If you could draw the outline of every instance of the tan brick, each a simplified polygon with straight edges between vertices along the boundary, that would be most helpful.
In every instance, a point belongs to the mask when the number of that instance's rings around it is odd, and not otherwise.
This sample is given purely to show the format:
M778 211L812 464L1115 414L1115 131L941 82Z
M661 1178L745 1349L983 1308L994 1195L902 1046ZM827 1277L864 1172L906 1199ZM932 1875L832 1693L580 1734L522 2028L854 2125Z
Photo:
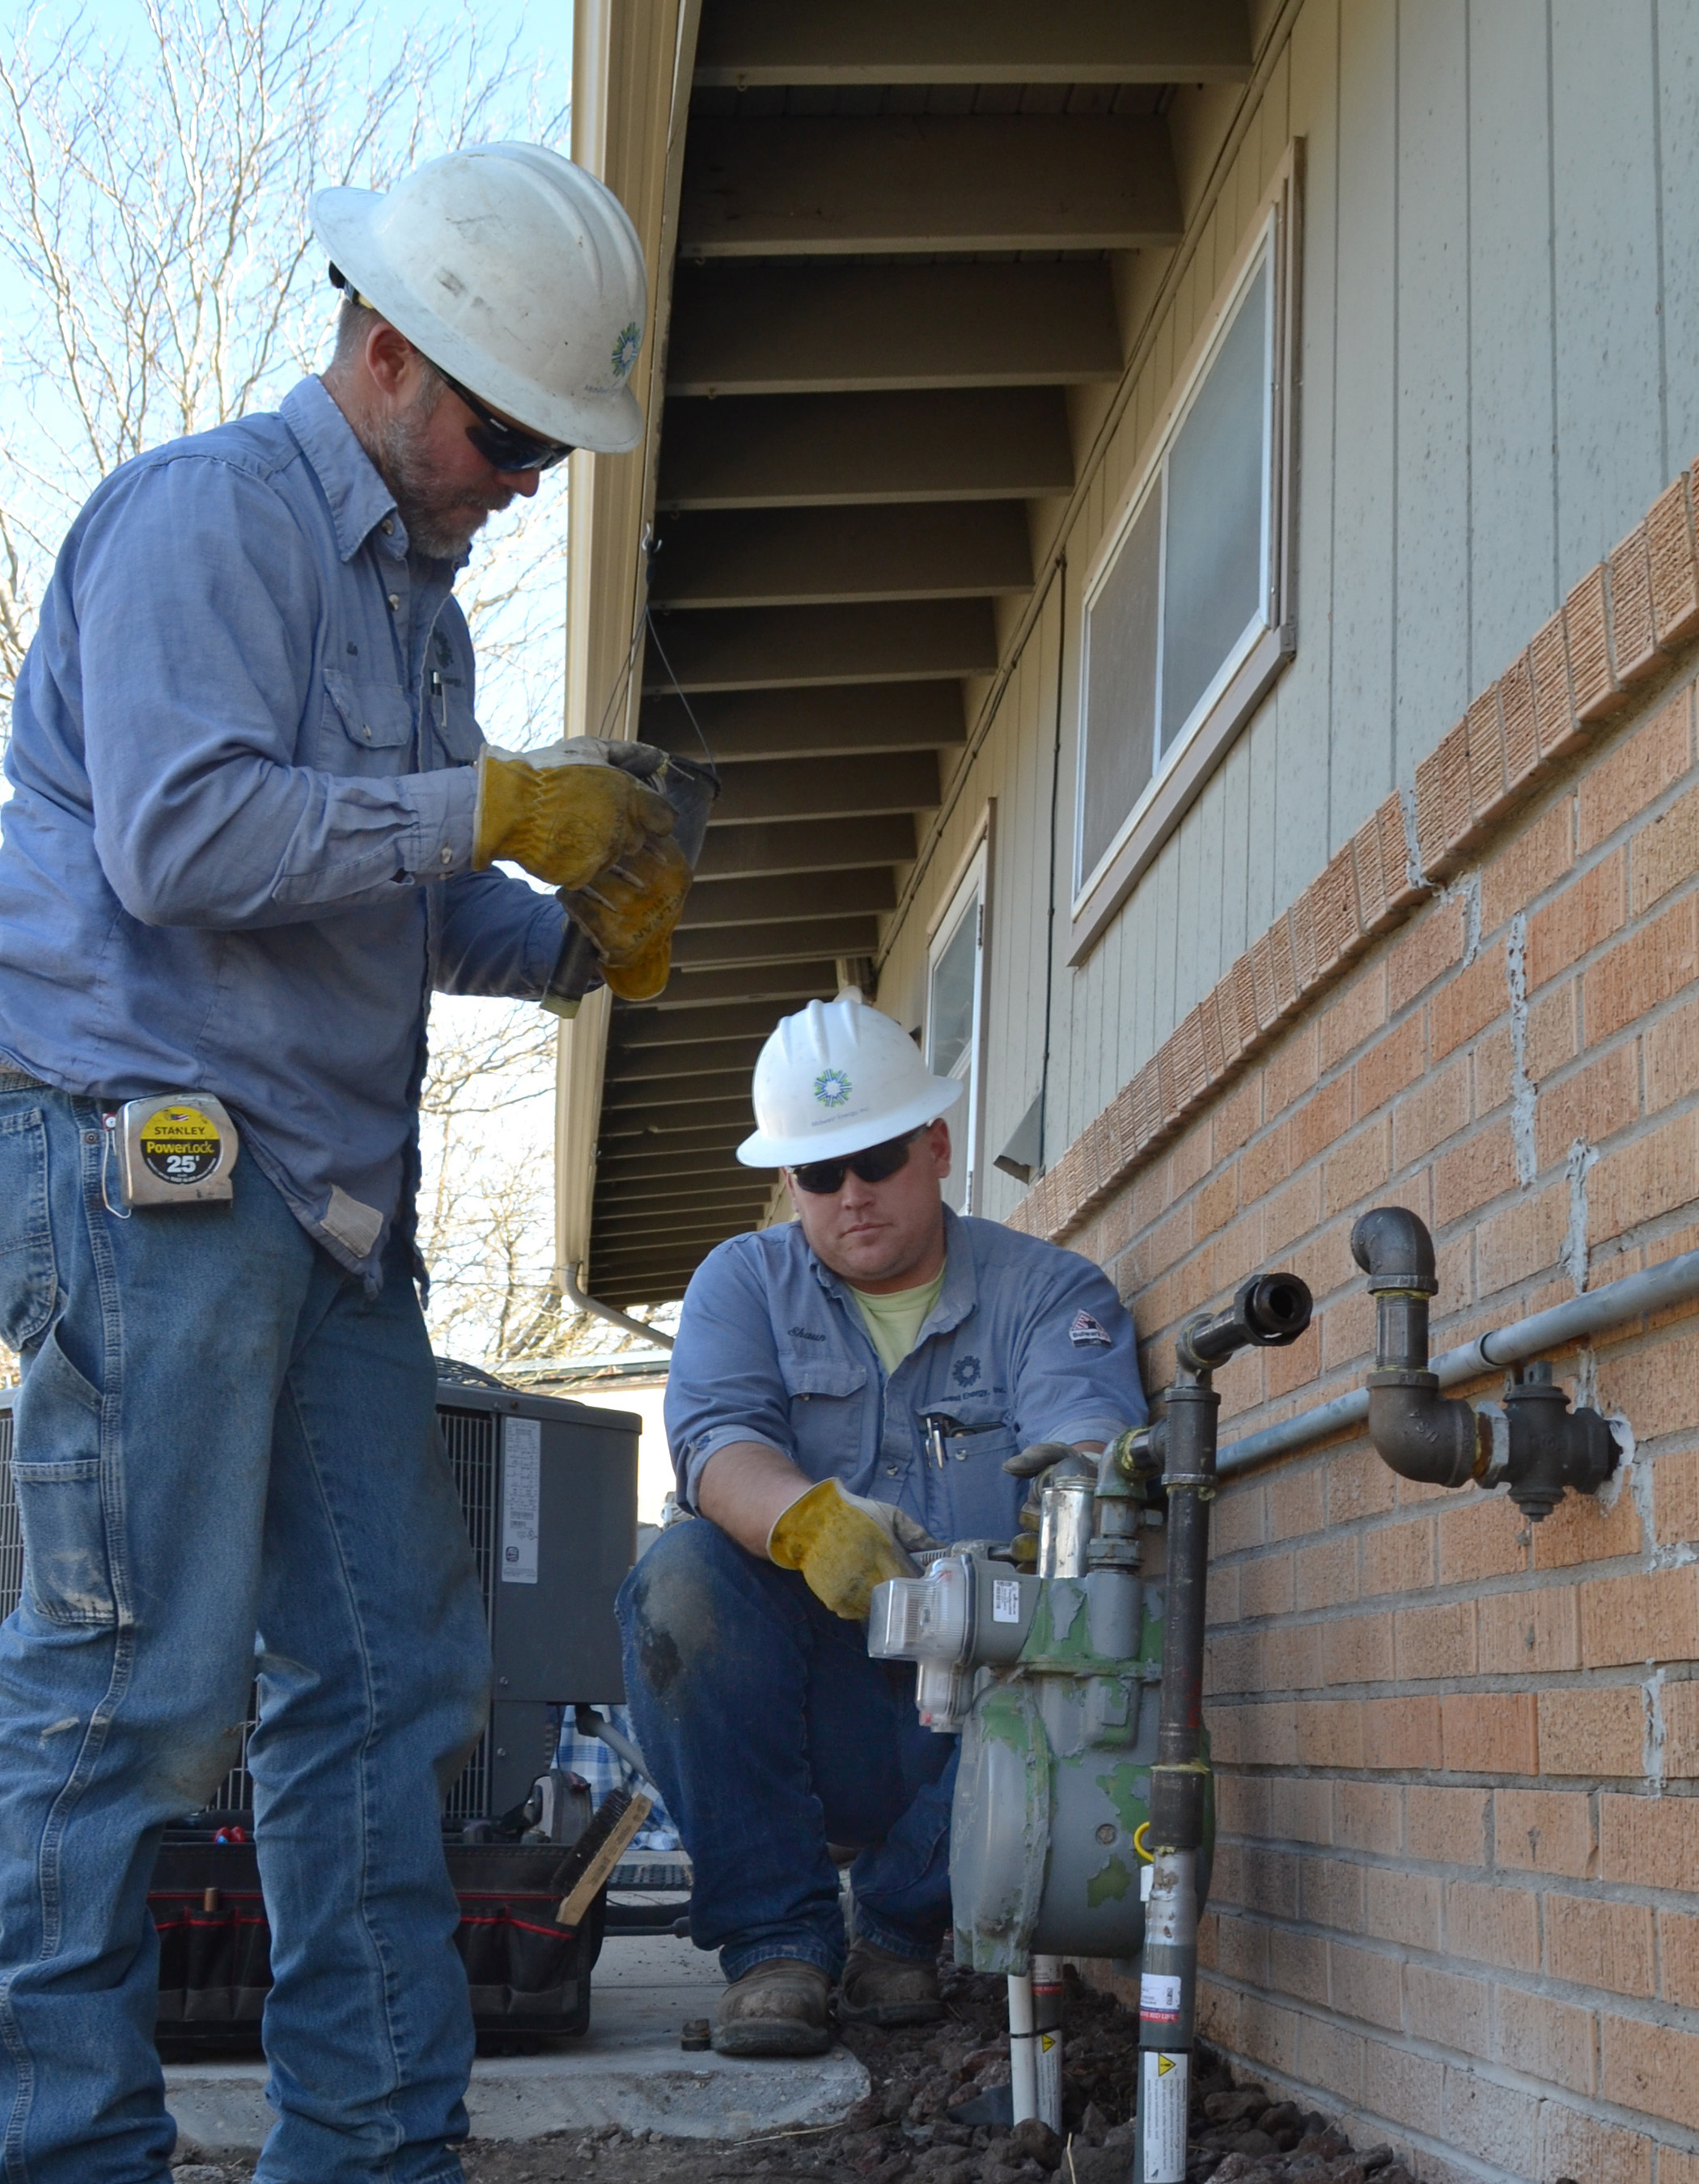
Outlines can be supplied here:
M1401 1791L1395 1786L1372 1782L1340 1780L1332 1784L1333 1838L1339 1845L1390 1855L1401 1848Z
M1270 1836L1282 1840L1327 1846L1331 1841L1331 1786L1326 1780L1317 1778L1276 1778L1270 1782L1269 1816L1265 1830Z
M1699 2156L1663 2145L1658 2148L1658 2170L1660 2184L1699 2184ZM1646 2148L1646 2158L1649 2162L1652 2149L1651 2142L1643 2140L1640 2142Z
M1295 1605L1299 1611L1339 1605L1357 1597L1357 1540L1354 1535L1347 1535L1326 1540L1298 1551L1295 1562Z
M1579 1042L1577 1019L1580 982L1571 978L1533 999L1529 1007L1524 1045L1524 1065L1529 1078L1537 1084L1547 1079L1579 1052Z
M1696 947L1695 899L1688 895L1637 928L1587 969L1581 978L1582 999L1588 1041L1599 1044L1690 985L1699 972L1699 950Z
M1241 1571L1241 1613L1249 1618L1290 1612L1293 1605L1293 1558L1289 1553L1260 1557L1245 1565Z
M1687 771L1692 761L1691 693L1683 688L1644 725L1622 742L1581 777L1579 786L1578 837L1579 848L1584 853L1644 810Z
M1419 1680L1467 1676L1475 1673L1476 1650L1473 1602L1462 1601L1400 1612L1395 1618L1395 1672L1400 1678Z
M1435 1953L1440 1946L1440 1883L1434 1877L1389 1868L1374 1867L1365 1869L1365 1931L1373 1937Z
M1474 1090L1473 1112L1482 1118L1508 1102L1515 1088L1515 1052L1509 1026L1501 1024L1481 1034L1472 1050L1471 1060Z
M1508 1009L1509 998L1504 944L1495 944L1436 992L1429 1003L1429 1063L1440 1061Z
M1651 2184L1652 2147L1646 2135L1606 2124L1553 2099L1541 2103L1537 2174L1541 2177L1585 2179L1587 2184ZM1668 2150L1665 2149L1663 2184L1675 2184L1668 2174Z
M1395 1476L1374 1451L1363 1446L1332 1454L1327 1468L1328 1518L1332 1524L1345 1524L1390 1511L1395 1504Z
M1254 1205L1289 1178L1295 1163L1292 1158L1289 1124L1284 1120L1260 1134L1240 1156L1241 1195L1244 1204Z
M1640 1223L1699 1198L1699 1113L1688 1112L1602 1156L1588 1178L1589 1240L1597 1242L1619 1236Z
M1538 1695L1539 1747L1544 1774L1552 1776L1629 1778L1641 1774L1645 1730L1643 1698L1638 1685L1543 1691Z
M1653 502L1646 520L1651 593L1655 632L1658 646L1667 651L1675 649L1691 634L1699 611L1699 566L1696 565L1686 472L1680 475Z
M1547 761L1566 756L1585 739L1575 721L1563 614L1561 609L1536 633L1526 652L1532 676L1538 744L1541 759Z
M1364 1909L1363 1880L1364 1867L1336 1858L1306 1858L1301 1879L1301 1916L1309 1923L1353 1935L1363 1931Z
M1551 1873L1579 1879L1592 1877L1596 1863L1590 1798L1581 1792L1502 1789L1494 1792L1494 1837L1496 1864L1507 1869Z
M1664 1685L1662 1696L1664 1741L1663 1769L1665 1778L1671 1780L1699 1779L1699 1682L1691 1681Z
M1332 2008L1348 2017L1396 2031L1402 2029L1401 1964L1396 1957L1334 1942L1328 1945Z
M1224 1915L1218 1919L1216 1932L1216 1966L1225 1976L1266 1986L1268 1983L1268 1943L1270 1929L1262 1921Z
M1648 1112L1655 1112L1690 1094L1699 1081L1699 1000L1690 1002L1647 1027L1643 1036Z
M1661 1457L1652 1466L1655 1536L1660 1544L1682 1543L1699 1536L1699 1451L1687 1451Z
M1540 1089L1536 1106L1536 1153L1541 1168L1564 1159L1572 1143L1578 1138L1596 1146L1628 1127L1639 1114L1638 1056L1635 1042L1629 1039L1560 1082Z
M1557 896L1529 916L1525 965L1528 990L1533 993L1590 953L1621 928L1626 914L1626 855L1620 849L1579 876Z
M1223 1488L1215 1504L1212 1524L1212 1548L1217 1557L1263 1545L1267 1540L1267 1504L1263 1485L1260 1480L1238 1481Z
M1665 811L1646 823L1631 838L1630 907L1636 917L1675 888L1699 874L1699 787L1689 790Z
M1653 1922L1652 1911L1645 1906L1546 1892L1543 1900L1547 1970L1551 1975L1584 1986L1596 1986L1623 1994L1650 1997L1653 1992Z
M1323 1085L1292 1113L1287 1124L1294 1167L1301 1166L1334 1145L1349 1131L1354 1118L1354 1078L1346 1072Z
M1465 942L1463 905L1458 899L1434 904L1417 916L1411 928L1395 943L1387 961L1389 1006L1395 1015L1449 969L1462 961Z
M1423 1589L1434 1583L1434 1520L1425 1517L1405 1523L1379 1526L1364 1534L1362 1543L1362 1591L1365 1596Z
M1364 2104L1368 2112L1403 2127L1436 2137L1443 2131L1444 2065L1437 2060L1412 2052L1407 2045L1370 2040L1365 2042ZM1410 1992L1415 1967L1406 1968L1407 1996ZM1482 1982L1482 1995L1489 1992Z
M1264 1113L1271 1120L1296 1102L1315 1084L1320 1070L1314 1024L1309 1022L1293 1030L1274 1048L1264 1067Z
M1691 2129L1699 2129L1699 2036L1646 2020L1623 2018L1607 2011L1601 2015L1602 2059L1599 2091L1603 2098L1616 2104L1673 2121Z
M1411 1856L1441 1864L1482 1867L1485 1862L1485 1825L1492 1793L1476 1788L1438 1788L1412 1785L1406 1792L1407 1848Z
M1512 2176L1524 2170L1537 2131L1540 2103L1533 2096L1488 2080L1473 2064L1450 2064L1446 2066L1444 2137L1450 2149L1491 2162ZM1462 2170L1458 2167L1446 2184L1462 2184ZM1421 2167L1432 2170L1425 2159Z
M1272 1540L1283 1540L1321 1531L1325 1524L1325 1480L1322 1466L1313 1462L1301 1469L1284 1468L1268 1481L1268 1532Z
M1425 1061L1425 1024L1418 1011L1387 1034L1358 1059L1355 1068L1356 1113L1365 1117L1382 1109L1401 1092L1420 1078Z
M1329 1685L1384 1681L1393 1675L1393 1618L1384 1613L1332 1619L1322 1626L1323 1678Z
M1480 1221L1476 1228L1479 1294L1484 1298L1556 1265L1567 1236L1569 1218L1568 1187L1565 1181L1518 1200Z
M1347 1140L1323 1162L1323 1207L1329 1217L1359 1205L1379 1192L1390 1173L1390 1131L1385 1118L1377 1118Z
M1611 1507L1602 1507L1598 1497L1570 1494L1541 1524L1525 1528L1532 1532L1533 1564L1537 1570L1568 1568L1584 1563L1613 1559L1641 1552L1641 1528L1634 1496L1619 1491ZM1603 1385L1609 1374L1601 1367L1602 1407L1617 1401L1616 1388ZM1629 1412L1639 1423L1641 1411Z
M1521 829L1483 867L1480 877L1482 927L1490 934L1559 880L1573 864L1574 795L1567 794Z
M1600 1804L1601 1878L1607 1881L1625 1881L1646 1888L1691 1892L1699 1888L1699 1800L1673 1797L1652 1797L1605 1794Z
M1520 1573L1528 1568L1527 1527L1520 1513L1506 1496L1467 1493L1457 1502L1442 1509L1439 1521L1440 1582L1448 1585L1477 1582L1490 1577Z
M1446 1947L1448 1954L1525 1971L1537 1970L1539 1965L1538 1898L1531 1890L1504 1887L1485 1883L1458 1880L1448 1884L1446 1892Z
M1533 1693L1447 1694L1442 1702L1442 1731L1445 1768L1452 1772L1531 1774L1538 1772L1538 1748Z
M1280 1190L1271 1195L1262 1201L1263 1246L1266 1256L1271 1258L1283 1253L1291 1242L1319 1223L1322 1214L1321 1173L1317 1168L1301 1174Z
M1660 1910L1657 1914L1657 1951L1661 1975L1658 1989L1664 1999L1681 2008L1699 2008L1699 1918L1689 1914Z
M1581 2094L1592 2093L1596 2070L1596 2025L1591 2011L1551 1997L1501 1986L1496 1994L1496 2059L1507 2067Z
M1360 2098L1364 2044L1361 2036L1314 2017L1303 2016L1299 2024L1298 2071L1306 2081L1318 2086L1354 2106Z
M1404 1967L1404 1994L1409 2031L1419 2040L1431 2040L1471 2054L1485 2055L1491 2033L1491 1990L1485 1981L1460 1973L1436 1971L1431 1965L1412 1964ZM1384 2106L1371 2096L1369 2106L1397 2123L1417 2123L1418 2120Z
M1268 1985L1284 1995L1313 2003L1325 2004L1327 1998L1327 1945L1321 1937L1278 1927L1270 1930Z
M1290 1854L1248 1847L1242 1856L1242 1900L1246 1908L1289 1921L1297 1916L1297 1890L1300 1860Z
M1200 1240L1214 1234L1236 1216L1239 1211L1239 1174L1236 1162L1213 1177L1199 1190L1192 1203L1194 1232Z
M1310 1327L1295 1343L1262 1352L1269 1401L1277 1400L1315 1380L1321 1372L1321 1324L1313 1319Z
M1311 1690L1323 1684L1321 1630L1318 1625L1280 1624L1262 1633L1263 1679L1268 1690Z
M1414 1771L1436 1769L1440 1765L1441 1747L1440 1702L1436 1698L1411 1696L1401 1698L1380 1698L1362 1702L1362 1764L1370 1769Z
M1348 985L1321 1014L1318 1025L1319 1057L1322 1068L1329 1069L1373 1036L1387 1019L1384 965L1378 963Z
M1393 1112L1393 1164L1401 1168L1414 1162L1468 1124L1470 1114L1469 1073L1467 1058L1460 1056L1443 1068L1431 1072L1398 1100Z
M1515 1150L1508 1120L1482 1127L1468 1139L1438 1157L1434 1168L1434 1202L1436 1225L1446 1227L1515 1186L1518 1180Z
M1664 1572L1593 1581L1580 1587L1583 1664L1589 1667L1645 1661L1690 1660L1699 1655L1699 1567L1691 1566Z
M1298 1762L1306 1766L1355 1769L1366 1764L1363 1746L1363 1709L1360 1702L1328 1701L1299 1702L1294 1708Z

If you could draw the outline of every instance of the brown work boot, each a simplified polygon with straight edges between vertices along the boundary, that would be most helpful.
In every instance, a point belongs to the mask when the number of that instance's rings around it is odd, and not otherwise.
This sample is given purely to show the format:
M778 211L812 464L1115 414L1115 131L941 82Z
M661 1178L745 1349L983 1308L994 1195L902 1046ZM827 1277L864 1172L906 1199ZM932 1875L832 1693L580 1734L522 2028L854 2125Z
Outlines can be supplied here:
M724 1991L716 2008L712 2036L714 2050L725 2055L762 2057L816 2055L827 2050L832 2037L827 2021L829 1981L824 1970L803 1960L779 1958L761 1961Z
M861 1939L853 1945L838 1986L838 2014L842 2021L893 2026L931 2023L941 2020L944 2013L939 1997L936 1961L901 1956Z

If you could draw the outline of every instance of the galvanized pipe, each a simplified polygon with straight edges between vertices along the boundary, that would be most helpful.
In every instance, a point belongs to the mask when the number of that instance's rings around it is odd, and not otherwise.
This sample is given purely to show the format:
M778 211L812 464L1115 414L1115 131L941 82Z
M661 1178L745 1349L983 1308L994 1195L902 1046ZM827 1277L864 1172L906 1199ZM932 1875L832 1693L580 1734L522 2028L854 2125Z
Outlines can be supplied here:
M1699 1250L1481 1335L1429 1360L1440 1388L1449 1387L1624 1324L1638 1317L1699 1298ZM1217 1471L1228 1476L1277 1456L1299 1451L1368 1419L1368 1390L1360 1387L1280 1423L1230 1442L1218 1451Z

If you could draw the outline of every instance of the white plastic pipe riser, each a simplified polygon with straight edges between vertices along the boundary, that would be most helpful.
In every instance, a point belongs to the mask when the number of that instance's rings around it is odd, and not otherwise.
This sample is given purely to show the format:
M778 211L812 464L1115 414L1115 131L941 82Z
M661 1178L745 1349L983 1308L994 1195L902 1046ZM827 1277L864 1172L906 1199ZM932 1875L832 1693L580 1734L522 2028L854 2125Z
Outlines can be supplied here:
M1699 1298L1699 1252L1695 1251L1497 1329L1431 1358L1429 1367L1444 1389L1624 1325L1646 1313ZM1368 1418L1368 1390L1358 1389L1220 1448L1217 1463L1217 1474L1228 1475L1277 1456L1301 1451Z
M1034 1954L1032 1959L1031 1975L1034 2019L1036 2073L1036 2112L1042 2121L1060 2135L1062 2128L1062 1960L1059 1956Z
M1037 2047L1032 1975L1010 1975L1007 1981L1011 2065L1011 2122L1015 2124L1038 2114Z

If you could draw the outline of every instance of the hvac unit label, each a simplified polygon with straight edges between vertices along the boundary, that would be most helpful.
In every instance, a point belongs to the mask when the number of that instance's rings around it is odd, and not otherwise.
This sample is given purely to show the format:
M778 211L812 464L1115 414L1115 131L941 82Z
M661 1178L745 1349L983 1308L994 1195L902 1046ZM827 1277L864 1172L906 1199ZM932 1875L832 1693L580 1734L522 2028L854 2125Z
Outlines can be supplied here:
M541 1424L539 1420L508 1417L503 1423L503 1469L500 1574L503 1582L536 1585L538 1581L538 1553Z

